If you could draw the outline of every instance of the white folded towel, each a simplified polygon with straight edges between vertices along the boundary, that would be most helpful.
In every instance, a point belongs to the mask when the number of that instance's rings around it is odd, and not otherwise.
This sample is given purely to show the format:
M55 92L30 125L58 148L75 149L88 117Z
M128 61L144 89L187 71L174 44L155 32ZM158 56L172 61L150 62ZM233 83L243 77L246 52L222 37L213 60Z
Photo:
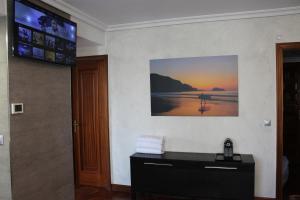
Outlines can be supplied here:
M137 141L136 146L137 148L141 147L139 148L146 148L161 149L164 145L164 143L158 144L160 143L155 143L143 141Z
M136 148L136 152L139 153L154 154L163 154L164 153L163 149L159 150L159 149L143 148Z
M153 136L143 135L144 136L140 136L137 140L137 142L142 142L153 143L162 145L164 142L164 137L157 136Z
M158 154L163 154L164 152L164 139L163 137L155 136L149 136L143 135L145 136L141 136L137 139L136 146L136 152L141 153Z

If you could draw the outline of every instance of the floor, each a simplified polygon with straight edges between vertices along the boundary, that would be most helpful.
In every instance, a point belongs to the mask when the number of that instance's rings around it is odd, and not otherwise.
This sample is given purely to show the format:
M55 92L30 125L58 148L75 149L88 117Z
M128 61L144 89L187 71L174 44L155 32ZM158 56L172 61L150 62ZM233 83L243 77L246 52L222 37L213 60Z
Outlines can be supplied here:
M129 193L117 192L108 192L107 190L99 188L87 187L79 187L81 188L76 188L76 200L131 200L131 197ZM140 200L175 200L174 198L160 197L149 196L145 197L146 196L138 198ZM285 199L290 200L300 200L300 196L298 195L292 195ZM178 200L184 200L182 199L178 198L180 199Z
M115 192L108 192L107 190L99 188L87 187L79 187L81 188L76 188L76 200L131 200L130 194L129 193Z
M129 193L119 192L108 192L107 190L99 188L89 187L79 187L81 188L76 188L76 200L131 200L131 197ZM141 200L174 200L174 198L165 197L161 197L148 195L148 196L139 197L138 199Z

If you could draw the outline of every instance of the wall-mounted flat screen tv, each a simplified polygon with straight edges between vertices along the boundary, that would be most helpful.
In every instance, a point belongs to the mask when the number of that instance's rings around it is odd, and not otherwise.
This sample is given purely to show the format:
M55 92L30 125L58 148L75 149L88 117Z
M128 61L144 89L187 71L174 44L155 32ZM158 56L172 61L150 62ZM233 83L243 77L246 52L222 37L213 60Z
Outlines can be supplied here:
M76 23L55 14L49 11L31 3L25 0L14 0L14 14L13 18L14 22L14 27L13 52L15 56L30 58L63 65L74 65L76 60L76 39L77 27Z

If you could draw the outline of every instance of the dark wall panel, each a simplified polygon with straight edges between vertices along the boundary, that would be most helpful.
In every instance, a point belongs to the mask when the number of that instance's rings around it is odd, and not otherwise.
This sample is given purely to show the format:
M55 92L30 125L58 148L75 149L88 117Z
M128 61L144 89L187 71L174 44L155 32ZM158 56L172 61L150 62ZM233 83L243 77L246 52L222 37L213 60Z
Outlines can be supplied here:
M20 102L24 103L24 114L16 115L11 116L10 124L11 134L11 158L12 180L12 191L14 200L74 200L74 190L72 140L71 103L71 68L18 58L11 57L9 61L9 80L10 102Z

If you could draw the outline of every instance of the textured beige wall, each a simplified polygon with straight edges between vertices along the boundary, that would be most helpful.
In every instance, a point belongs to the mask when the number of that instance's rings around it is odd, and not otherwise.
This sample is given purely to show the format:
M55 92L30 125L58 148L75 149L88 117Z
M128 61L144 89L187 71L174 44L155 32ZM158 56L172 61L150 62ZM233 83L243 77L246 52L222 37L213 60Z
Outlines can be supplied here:
M63 66L54 65L41 62L12 57L9 61L9 74L10 102L20 102L24 103L24 114L16 115L11 116L10 120L12 187L13 200L74 200L74 189L72 139L71 104L71 68Z
M276 167L276 72L275 43L280 42L289 42L300 41L300 15L285 16L201 23L158 27L112 32L108 33L109 75L110 123L112 169L112 181L116 184L130 184L129 156L135 151L135 141L138 135L145 134L166 135L166 149L174 151L197 152L222 152L222 145L225 137L231 137L235 144L235 152L254 154L256 163L255 190L256 196L275 197ZM239 79L239 117L151 117L150 105L149 59L207 56L215 55L238 55ZM272 120L272 127L265 127L263 123L264 118ZM278 34L282 35L282 41L275 40Z
M0 145L0 200L11 200L11 188L10 165L10 160L9 145L10 141L9 128L9 119L8 86L8 72L7 47L6 34L7 30L6 25L6 17L1 15L0 20L0 134L4 136L5 141L4 145Z

